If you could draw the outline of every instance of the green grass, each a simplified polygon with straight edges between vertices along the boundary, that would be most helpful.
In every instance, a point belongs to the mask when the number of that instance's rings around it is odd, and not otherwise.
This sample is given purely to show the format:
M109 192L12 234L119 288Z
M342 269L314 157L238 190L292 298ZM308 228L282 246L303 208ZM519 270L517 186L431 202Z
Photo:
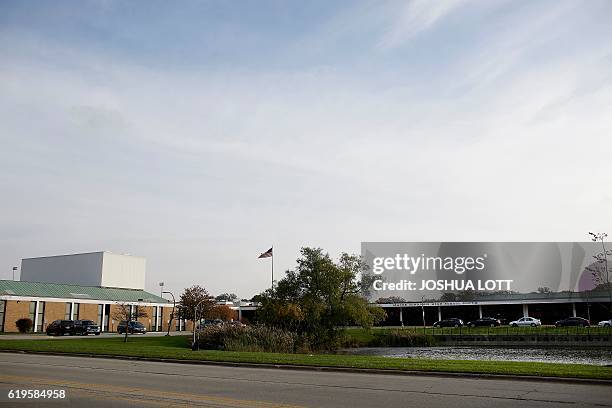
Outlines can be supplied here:
M124 344L122 338L72 339L52 339L0 340L0 351L22 351L93 354L107 356L126 356L222 362L235 362L269 364L382 369L439 372L494 374L600 379L612 380L612 367L576 364L537 363L486 361L440 360L397 358L390 358L371 356L325 354L291 354L248 352L235 352L204 350L194 352L189 349L189 338L185 336L159 337L133 336Z
M495 327L478 327L472 328L468 327L456 328L441 328L425 327L412 326L401 328L376 327L371 329L355 328L348 328L346 331L349 336L361 341L370 341L378 335L393 330L411 331L417 333L429 335L464 335L477 334L500 335L536 335L540 334L544 335L612 335L612 328L594 327L585 328L577 327L566 327L558 328L553 326L527 327L517 327L517 328L505 326Z

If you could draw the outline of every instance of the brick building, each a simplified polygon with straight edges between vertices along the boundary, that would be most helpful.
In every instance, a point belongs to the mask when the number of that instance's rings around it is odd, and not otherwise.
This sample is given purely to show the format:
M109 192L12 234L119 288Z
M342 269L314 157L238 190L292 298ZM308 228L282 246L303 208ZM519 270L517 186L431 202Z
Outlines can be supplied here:
M147 316L138 319L149 331L167 331L173 306L172 302L144 290L145 274L145 258L107 252L90 253L26 259L22 260L21 281L0 280L0 332L17 332L15 322L21 318L30 318L33 323L33 332L44 332L49 324L55 320L91 320L97 323L105 333L116 331L119 321L115 315L118 305L123 304L146 310ZM181 319L173 319L171 330L190 330L191 326Z

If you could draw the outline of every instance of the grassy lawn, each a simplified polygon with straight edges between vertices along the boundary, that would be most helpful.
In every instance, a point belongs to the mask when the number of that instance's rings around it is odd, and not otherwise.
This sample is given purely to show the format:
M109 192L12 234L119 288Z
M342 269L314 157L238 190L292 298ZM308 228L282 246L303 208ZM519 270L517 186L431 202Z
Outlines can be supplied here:
M449 360L436 360L347 355L321 354L310 355L304 354L288 354L249 352L235 352L204 350L194 352L189 349L189 338L184 336L158 337L134 336L125 343L119 338L73 339L68 340L56 339L0 340L0 350L9 351L29 351L67 353L83 353L110 356L129 356L222 362L239 362L269 364L289 364L313 366L364 368L441 372L496 374L602 379L612 380L612 367L571 364Z
M575 327L566 327L558 328L553 326L529 327L519 327L515 328L507 326L493 327L478 327L472 328L468 327L456 328L439 328L411 326L402 328L376 327L371 329L355 328L348 328L346 331L348 335L357 340L366 342L374 339L377 335L394 330L400 330L406 332L413 332L418 334L435 335L464 335L477 334L500 335L535 335L539 334L546 335L612 335L612 328L608 327L591 327L587 328Z

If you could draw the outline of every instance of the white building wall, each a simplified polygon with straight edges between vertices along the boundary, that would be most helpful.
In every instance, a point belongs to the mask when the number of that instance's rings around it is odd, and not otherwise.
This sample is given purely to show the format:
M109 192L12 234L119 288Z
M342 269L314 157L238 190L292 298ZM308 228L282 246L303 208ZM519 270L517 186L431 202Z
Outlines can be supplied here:
M146 259L141 257L124 255L105 252L103 257L102 274L99 286L137 289L145 290L145 281Z

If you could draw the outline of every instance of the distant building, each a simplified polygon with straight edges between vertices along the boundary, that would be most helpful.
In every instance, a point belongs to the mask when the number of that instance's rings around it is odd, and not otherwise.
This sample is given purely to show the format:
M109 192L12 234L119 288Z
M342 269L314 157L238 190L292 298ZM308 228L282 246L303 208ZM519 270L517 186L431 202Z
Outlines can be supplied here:
M387 313L387 318L383 325L396 325L421 326L424 318L426 325L431 325L436 321L453 317L461 318L465 322L483 317L493 317L508 322L524 316L530 316L540 319L543 324L553 324L558 320L572 316L578 316L590 320L593 325L599 321L610 318L610 301L608 291L594 291L590 292L567 292L498 294L485 296L475 296L473 300L451 302L437 301L387 303L374 304L385 309Z

